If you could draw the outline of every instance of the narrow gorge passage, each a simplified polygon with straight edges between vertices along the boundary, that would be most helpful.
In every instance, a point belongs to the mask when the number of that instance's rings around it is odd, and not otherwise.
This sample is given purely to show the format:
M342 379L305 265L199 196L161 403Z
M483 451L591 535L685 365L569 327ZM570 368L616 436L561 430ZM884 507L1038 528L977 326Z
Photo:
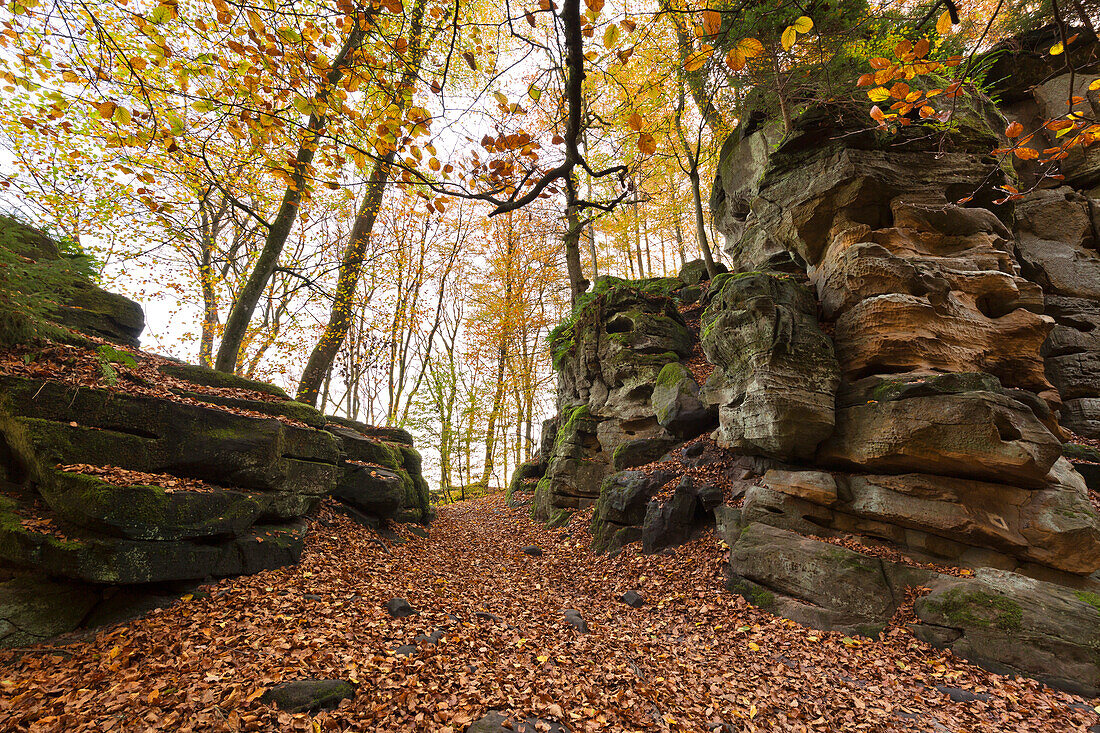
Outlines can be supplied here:
M549 531L498 496L442 507L426 538L406 532L402 543L382 539L326 506L314 523L300 565L217 582L171 607L41 654L0 653L0 730L93 730L462 731L493 709L562 724L570 731L626 730L631 731L1085 731L1099 722L1096 712L1081 698L1044 688L1036 681L995 676L915 640L897 628L878 641L813 630L750 607L741 597L724 590L724 549L710 532L668 554L640 555L635 544L614 557L592 554L583 513L564 528ZM358 683L357 693L334 710L291 715L261 701L263 691L279 681L338 678ZM421 613L393 619L383 605L395 598L403 598ZM562 609L576 609L590 628L585 635L566 622ZM619 599L628 589L640 592L646 604L635 609ZM415 638L443 630L436 643Z

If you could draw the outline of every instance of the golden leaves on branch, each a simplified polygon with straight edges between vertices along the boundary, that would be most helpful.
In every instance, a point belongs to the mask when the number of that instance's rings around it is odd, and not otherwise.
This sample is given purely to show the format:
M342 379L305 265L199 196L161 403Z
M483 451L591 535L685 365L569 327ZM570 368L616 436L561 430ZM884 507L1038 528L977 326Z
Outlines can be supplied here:
M807 34L813 29L813 23L812 19L806 16L801 16L791 25L785 28L781 36L781 44L784 51L789 51L796 43L799 34Z
M734 71L741 71L747 64L748 60L756 57L762 54L764 50L763 44L758 40L754 38L744 38L739 41L728 53L725 60L728 67Z

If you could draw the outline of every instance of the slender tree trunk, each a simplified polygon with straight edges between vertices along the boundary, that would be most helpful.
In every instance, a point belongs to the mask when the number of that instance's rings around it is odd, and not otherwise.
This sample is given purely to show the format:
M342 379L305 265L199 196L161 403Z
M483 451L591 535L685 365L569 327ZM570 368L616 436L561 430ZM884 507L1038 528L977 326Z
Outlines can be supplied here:
M494 393L485 440L485 458L480 483L487 487L492 472L497 423L501 417L505 387L505 373L508 355L508 348L511 335L509 325L504 325L500 335L500 344L498 348L498 360ZM513 263L515 247L515 235L513 225L513 213L508 212L508 227L506 249L506 257L504 263L504 312L501 320L510 325L512 315L513 276Z
M214 274L212 266L212 244L204 241L202 261L199 274L204 307L204 311L200 343L199 364L205 367L211 367L213 363L213 345L219 320L217 297L214 285Z
M701 197L700 178L698 170L697 159L693 157L689 177L691 182L697 231L698 244L703 254L709 276L713 279L718 273L717 267L713 258L706 232L706 226Z
M286 189L279 209L274 220L269 224L264 245L254 266L229 314L215 362L215 368L224 372L235 372L240 359L240 350L256 307L278 263L279 258L297 219L303 194L308 186L307 180L319 139L327 124L327 115L314 113L310 115L302 141L295 157L290 175L292 182ZM326 84L317 95L319 103L325 104L351 62L365 35L357 16L352 29L334 60L326 78Z
M687 263L685 251L683 234L679 211L676 212L675 227L675 235L678 252L681 263L681 267Z
M563 238L568 277L570 282L573 304L577 301L578 297L588 289L588 282L584 277L580 256L579 242L581 231L581 220L575 204L571 202L567 205L567 228Z
M334 358L342 346L351 323L355 294L361 275L367 245L381 206L396 151L392 149L381 159L376 161L368 177L367 186L340 263L336 291L328 323L319 341L313 350L302 373L295 400L315 406L319 388L325 376L331 369Z

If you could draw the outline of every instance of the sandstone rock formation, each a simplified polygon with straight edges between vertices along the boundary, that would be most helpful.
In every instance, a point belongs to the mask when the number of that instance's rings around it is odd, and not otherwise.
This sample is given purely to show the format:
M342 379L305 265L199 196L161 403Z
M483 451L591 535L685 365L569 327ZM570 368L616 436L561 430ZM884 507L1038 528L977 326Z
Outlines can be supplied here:
M298 561L309 525L308 515L326 495L335 497L356 519L375 526L386 521L425 521L429 518L428 487L421 474L420 457L407 433L325 416L311 407L293 401L278 387L146 354L120 351L75 337L70 345L49 345L22 358L4 357L0 380L0 572L0 622L0 646L25 645L91 623L124 617L127 608L140 609L167 602L206 578L253 573ZM106 336L113 326L87 328L89 336ZM47 368L27 370L19 367L40 362Z
M1091 302L1088 204L1070 190L1038 191L1012 210L993 203L987 188L1004 174L984 155L1000 124L976 104L956 130L942 134L935 154L909 129L893 142L844 131L844 120L811 113L799 120L796 131L766 149L753 145L754 167L722 169L715 187L745 196L737 177L750 172L760 180L744 221L728 229L727 250L740 270L770 267L786 249L802 264L815 290L841 373L828 429L823 436L817 419L804 432L817 448L812 454L777 456L787 463L767 469L746 492L735 521L726 520L732 588L752 601L806 623L872 634L890 619L912 586L936 588L920 606L917 635L1002 670L1025 672L1077 690L1100 688L1100 665L1084 652L1089 634L1098 631L1092 609L1073 593L1092 593L1100 584L1089 576L1100 569L1100 521L1084 479L1062 456L1065 419L1100 383L1093 375L1081 303L1059 299L1061 320L1044 313L1051 297ZM1060 643L1078 666L1065 678L1050 651ZM940 596L967 600L984 612L958 611ZM1037 609L1050 598L1051 618L1039 619ZM1086 608L1084 630L1070 618ZM816 368L802 365L805 383ZM737 445L738 450L766 454L758 448ZM973 574L939 572L954 566ZM1008 638L1026 628L1025 639ZM972 194L965 207L954 201Z
M670 281L606 282L558 333L559 420L541 458L524 469L522 483L539 476L535 515L558 522L594 501L593 534L598 547L613 549L638 540L647 553L682 542L702 523L714 521L730 547L729 586L751 602L804 623L873 636L889 622L916 587L932 589L917 602L913 634L999 671L1028 674L1067 689L1092 695L1100 690L1100 663L1091 647L1100 632L1100 450L1072 443L1073 435L1096 437L1100 422L1100 265L1097 205L1083 187L1100 181L1089 158L1066 164L1067 184L1037 189L1013 203L995 189L1010 176L989 154L1007 122L987 99L955 102L951 126L933 131L918 124L884 137L835 106L803 112L787 136L767 120L734 133L723 147L711 205L733 272L710 280L692 271ZM1041 109L1060 93L1056 72L1038 88L1012 98Z

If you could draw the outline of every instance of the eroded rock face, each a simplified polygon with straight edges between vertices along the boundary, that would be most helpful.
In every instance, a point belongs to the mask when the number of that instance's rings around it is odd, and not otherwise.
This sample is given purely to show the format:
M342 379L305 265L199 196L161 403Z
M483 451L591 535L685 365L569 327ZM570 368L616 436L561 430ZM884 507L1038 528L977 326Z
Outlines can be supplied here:
M713 294L702 319L702 346L708 360L717 366L706 386L706 399L719 407L719 426L716 436L720 445L741 452L783 459L804 459L812 456L818 444L833 432L835 392L839 384L839 368L828 338L817 327L815 302L812 293L789 276L767 273L747 273L722 279L719 292Z
M833 434L821 446L816 457L822 464L854 467L874 471L910 472L933 466L942 475L1006 482L1032 487L1042 486L1054 461L1061 455L1061 443L1037 418L1031 408L1005 394L996 381L977 374L950 374L941 376L913 377L873 377L849 388L842 397Z
M1100 255L1097 251L1098 202L1067 187L1033 191L1017 206L1017 249L1026 274L1043 287L1046 312L1056 323L1042 348L1047 376L1058 391L1063 402L1060 412L1062 424L1071 431L1087 437L1100 437L1100 312Z
M786 441L809 440L814 450L788 453L747 488L741 508L716 511L731 545L731 587L754 603L814 625L869 634L886 623L910 584L932 584L944 593L997 595L991 607L1036 608L1048 598L1057 612L1048 625L1030 618L1023 639L992 617L953 626L927 609L917 634L997 669L1033 674L1070 689L1095 690L1095 667L1078 666L1083 639L1100 635L1095 613L1066 625L1075 592L1093 592L1089 575L1100 569L1100 521L1083 477L1061 456L1065 427L1090 436L1100 423L1100 369L1094 332L1100 324L1096 205L1071 188L1034 191L1010 209L993 203L992 185L1002 179L986 156L1003 124L988 103L970 104L958 129L934 155L910 128L891 144L845 129L843 119L811 112L782 140L742 135L724 149L716 190L720 224L737 272L800 263L817 294L800 312L820 315L838 367L830 429L822 434L816 419L788 422ZM977 581L915 568L912 560L997 571L997 590L963 587ZM898 563L821 542L810 535L886 547ZM1039 108L1062 93L1054 85L1025 93ZM748 320L763 332L778 333L772 313L760 311ZM762 365L747 364L735 373L746 382L768 372L774 358ZM1050 650L1065 642L1072 673L1061 674ZM1077 181L1088 179L1090 162L1070 166ZM724 368L720 355L708 348L707 359ZM729 440L736 450L760 450Z
M577 307L571 321L558 328L550 338L559 379L558 398L559 412L550 431L544 429L538 469L526 475L525 482L538 479L532 502L532 515L545 521L564 522L571 511L595 504L604 480L610 476L656 460L686 439L707 430L714 423L713 410L699 398L699 387L685 366L696 347L697 337L688 327L680 310L697 301L707 272L698 263L689 263L681 278L663 278L632 282L603 277Z
M850 379L875 373L929 370L944 372L981 371L996 375L1007 386L1024 388L1056 400L1037 351L1052 327L1051 319L1031 311L1042 309L1041 297L1034 285L1020 276L1011 252L1013 235L986 209L965 209L940 200L920 200L903 194L890 202L893 226L874 230L867 226L851 226L834 236L819 267L812 271L826 318L834 318L837 356Z

